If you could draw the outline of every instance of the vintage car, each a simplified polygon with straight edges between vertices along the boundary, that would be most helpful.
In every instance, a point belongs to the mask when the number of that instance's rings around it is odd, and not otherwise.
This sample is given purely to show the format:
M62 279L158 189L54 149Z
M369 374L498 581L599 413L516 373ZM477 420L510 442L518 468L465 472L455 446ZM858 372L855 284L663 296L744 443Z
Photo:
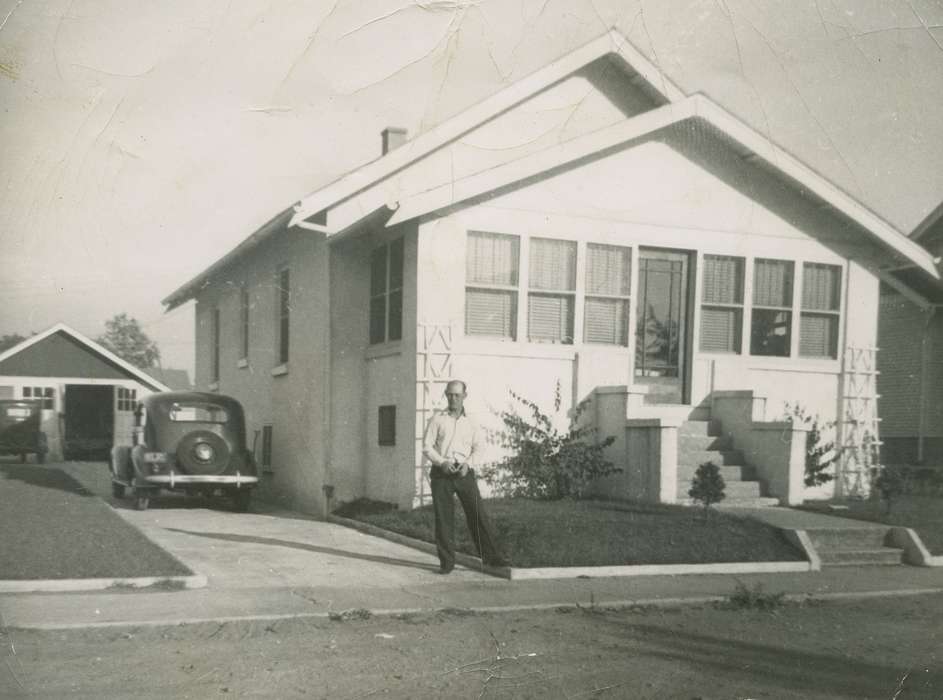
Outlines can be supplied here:
M223 495L232 498L235 510L248 510L252 490L259 484L254 456L246 447L246 433L243 409L236 399L218 394L195 392L164 392L146 396L136 407L131 446L112 447L110 464L113 494L117 498L123 498L128 493L134 498L136 509L143 510L148 507L150 498L157 495L161 489L204 495Z
M0 399L0 454L18 454L25 463L29 454L35 454L37 463L44 463L48 449L46 435L41 429L42 400L26 399Z

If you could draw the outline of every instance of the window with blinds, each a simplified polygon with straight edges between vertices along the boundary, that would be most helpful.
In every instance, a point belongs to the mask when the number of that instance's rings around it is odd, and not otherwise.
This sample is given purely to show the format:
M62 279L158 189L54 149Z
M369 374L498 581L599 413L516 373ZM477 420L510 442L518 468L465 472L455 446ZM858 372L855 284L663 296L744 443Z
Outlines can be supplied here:
M278 348L277 346L279 364L286 364L289 359L290 315L291 306L290 279L290 270L286 268L280 270L278 274Z
M551 239L532 238L530 242L529 286L528 301L528 339L532 342L541 342L571 344L573 340L576 275L576 242Z
M402 340L402 320L404 245L404 239L400 238L378 247L371 252L371 277L369 323L369 344L374 344Z
M589 243L586 249L586 272L584 310L584 342L628 346L629 308L631 281L631 248Z
M214 308L211 312L211 345L212 349L211 362L211 373L210 378L212 382L218 382L220 378L221 331L220 308Z
M466 265L465 335L484 336L509 340L516 340L519 272L519 253L520 239L516 236L482 232L469 232L467 238Z
M840 297L841 271L838 266L815 263L803 263L803 271L799 339L799 356L837 358L840 317Z
M751 340L751 354L761 356L775 356L786 357L790 355L791 338L794 262L789 261L757 258L754 262L754 277Z
M241 330L240 334L241 358L247 360L249 352L250 314L250 301L248 288L245 285L240 288L240 326Z
M705 255L703 259L700 340L700 350L706 352L741 353L741 347L743 312L743 288L745 260L741 257L714 255Z

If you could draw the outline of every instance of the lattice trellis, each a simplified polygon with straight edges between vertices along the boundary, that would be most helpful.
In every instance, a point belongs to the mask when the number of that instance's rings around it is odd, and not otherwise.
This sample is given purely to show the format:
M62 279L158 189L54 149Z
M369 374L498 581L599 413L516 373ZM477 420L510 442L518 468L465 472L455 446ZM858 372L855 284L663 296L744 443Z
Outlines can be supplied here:
M415 490L413 500L414 508L431 502L431 493L428 472L428 465L424 465L423 454L423 440L425 429L435 410L444 408L444 388L453 375L453 356L454 328L452 324L442 324L422 323L417 326L415 451Z
M836 480L836 496L863 497L869 496L872 470L879 465L879 418L877 412L877 347L848 347L844 352L841 382L842 407L838 428L838 440L840 449Z

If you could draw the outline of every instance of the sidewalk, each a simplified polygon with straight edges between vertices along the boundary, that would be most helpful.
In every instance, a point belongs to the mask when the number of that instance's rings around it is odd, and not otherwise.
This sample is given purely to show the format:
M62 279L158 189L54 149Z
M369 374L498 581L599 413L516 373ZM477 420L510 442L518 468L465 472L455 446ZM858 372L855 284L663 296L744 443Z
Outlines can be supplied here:
M738 581L752 587L760 583L767 593L785 592L789 597L853 597L914 594L943 591L943 569L902 566L833 568L821 572L730 575L697 575L507 581L459 567L449 576L439 576L436 557L346 528L289 513L235 514L200 508L181 507L144 511L120 510L120 514L196 572L207 576L207 588L177 591L107 591L76 593L0 594L0 624L7 627L55 629L107 625L171 625L213 620L272 619L300 616L327 616L354 609L366 609L376 614L456 608L486 611L582 606L673 605L722 599L732 593Z

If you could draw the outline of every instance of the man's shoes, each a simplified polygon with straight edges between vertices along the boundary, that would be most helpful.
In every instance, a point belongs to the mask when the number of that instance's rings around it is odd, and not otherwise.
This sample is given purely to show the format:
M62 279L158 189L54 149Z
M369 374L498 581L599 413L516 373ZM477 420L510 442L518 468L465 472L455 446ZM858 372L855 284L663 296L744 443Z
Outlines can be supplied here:
M452 572L454 568L454 564L446 565L440 565L439 573L442 575L447 575Z

